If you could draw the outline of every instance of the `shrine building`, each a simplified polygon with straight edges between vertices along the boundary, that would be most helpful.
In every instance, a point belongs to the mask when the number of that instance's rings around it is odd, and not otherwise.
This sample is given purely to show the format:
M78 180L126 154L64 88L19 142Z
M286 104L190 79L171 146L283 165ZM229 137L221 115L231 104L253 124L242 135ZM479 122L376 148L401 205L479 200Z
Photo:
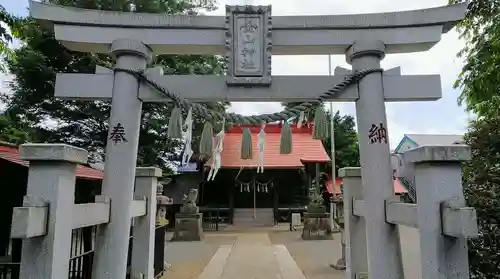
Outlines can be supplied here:
M324 148L321 140L315 140L312 136L312 126L303 124L301 128L291 124L292 134L292 152L288 154L280 154L281 124L269 124L265 127L266 139L266 144L263 163L264 169L263 173L257 173L258 159L257 140L260 126L238 126L227 131L223 143L223 150L221 154L221 168L213 181L206 181L201 184L199 202L201 207L227 207L231 213L230 223L244 222L251 219L255 222L265 225L272 225L284 217L280 215L280 207L283 211L290 208L304 208L308 202L308 186L315 179L331 160ZM253 155L251 159L241 159L241 147L243 128L249 127L252 134ZM207 170L212 163L210 159L205 165ZM203 175L207 176L208 170Z
M321 173L331 173L330 164L331 160L320 140L313 139L313 125L303 125L299 128L295 125L291 125L292 133L292 152L288 154L280 154L281 124L269 124L265 127L266 139L266 145L264 155L264 173L257 173L258 159L257 140L261 127L245 125L232 128L226 132L223 142L223 150L221 154L221 167L213 181L206 181L212 160L205 163L204 179L199 188L199 205L206 210L217 208L226 208L228 222L235 225L244 224L272 225L286 220L290 210L297 211L305 210L308 203L308 185L319 179ZM247 127L251 129L252 139L253 155L251 159L241 159L241 146L243 129ZM335 195L340 195L340 187L342 180L337 177L335 185L331 185L331 178L325 183L329 192ZM397 194L405 193L406 189L395 180L395 190Z

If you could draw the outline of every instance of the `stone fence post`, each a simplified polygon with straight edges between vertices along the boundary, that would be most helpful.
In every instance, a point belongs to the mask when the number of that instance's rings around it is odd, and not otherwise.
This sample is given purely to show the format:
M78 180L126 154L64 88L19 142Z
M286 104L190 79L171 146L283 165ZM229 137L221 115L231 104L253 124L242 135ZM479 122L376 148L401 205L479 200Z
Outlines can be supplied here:
M359 200L363 200L363 196L361 174L361 168L357 167L348 167L339 170L339 176L343 178L344 195L343 199L344 205L344 229L343 236L345 244L346 276L347 279L359 279L362 274L366 274L368 271L367 250L366 227L364 217L356 216L354 210L354 201Z
M461 178L461 162L470 160L471 156L470 147L463 145L453 145L451 146L423 146L404 152L404 158L407 163L414 164L415 172L415 183L417 191L417 214L420 239L421 277L425 279L446 279L444 278L469 279L469 271L467 238L477 235L477 225L474 208L466 207L463 191Z
M132 253L131 272L132 278L145 279L154 279L154 270L153 266L154 260L154 249L155 229L157 204L156 193L158 182L158 178L162 176L162 170L154 167L141 167L136 168L135 191L134 189L135 200L146 199L146 215L134 218L133 234Z
M20 146L20 158L30 162L28 179L27 192L23 202L23 207L15 208L13 216L13 225L11 233L13 238L23 238L20 271L20 279L27 279L37 278L52 279L68 278L73 219L73 212L76 172L77 164L86 163L88 154L85 150L62 144L25 144Z

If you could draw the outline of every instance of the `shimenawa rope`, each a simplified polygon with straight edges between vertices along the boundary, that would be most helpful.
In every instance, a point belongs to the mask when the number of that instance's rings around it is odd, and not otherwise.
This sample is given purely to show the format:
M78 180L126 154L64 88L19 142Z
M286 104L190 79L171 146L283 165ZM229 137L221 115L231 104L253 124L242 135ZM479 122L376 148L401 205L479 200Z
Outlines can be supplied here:
M160 92L166 97L173 101L175 106L180 107L187 111L190 106L197 115L202 115L210 119L215 118L221 119L224 118L229 122L236 124L244 124L259 125L263 122L269 123L279 121L285 121L292 117L299 116L301 111L306 111L322 103L325 99L329 99L335 97L335 95L343 90L348 86L360 80L367 75L376 72L382 72L384 69L369 69L358 71L346 76L343 81L339 83L332 88L318 96L316 100L302 103L296 106L271 114L266 114L247 116L234 113L220 112L211 110L204 105L199 103L192 103L178 95L178 94L160 86L156 82L149 79L144 75L143 71L130 69L116 68L113 71L120 72L125 72L134 76L139 80L144 82Z
M130 69L114 68L114 72L124 72L135 76L138 80L147 84L162 94L173 102L175 107L170 118L168 136L174 138L182 138L182 125L180 107L186 111L191 108L195 114L204 116L207 120L203 129L199 153L211 156L213 149L213 128L209 121L214 118L223 119L229 123L240 124L260 125L263 123L267 123L279 121L284 121L280 142L280 154L290 154L292 151L292 136L290 128L287 123L290 118L299 116L312 108L316 108L314 120L314 129L313 138L318 139L326 139L329 133L328 124L328 120L322 105L324 100L332 98L350 85L356 83L364 77L369 74L383 71L383 69L369 69L357 71L345 77L343 81L339 83L327 91L319 95L316 99L309 102L305 102L293 107L276 113L247 116L234 113L220 112L209 109L204 104L191 102L161 86L154 81L145 76L143 71ZM251 135L247 127L243 134L242 147L242 159L251 159L253 154Z

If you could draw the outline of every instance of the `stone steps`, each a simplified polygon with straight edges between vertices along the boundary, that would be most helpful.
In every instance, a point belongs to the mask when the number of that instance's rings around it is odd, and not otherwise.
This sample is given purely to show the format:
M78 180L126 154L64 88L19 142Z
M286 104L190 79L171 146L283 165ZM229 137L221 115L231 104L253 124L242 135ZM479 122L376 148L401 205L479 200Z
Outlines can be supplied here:
M272 208L259 208L255 210L255 219L254 216L254 209L235 209L234 216L234 225L241 226L270 226L274 225L274 213Z

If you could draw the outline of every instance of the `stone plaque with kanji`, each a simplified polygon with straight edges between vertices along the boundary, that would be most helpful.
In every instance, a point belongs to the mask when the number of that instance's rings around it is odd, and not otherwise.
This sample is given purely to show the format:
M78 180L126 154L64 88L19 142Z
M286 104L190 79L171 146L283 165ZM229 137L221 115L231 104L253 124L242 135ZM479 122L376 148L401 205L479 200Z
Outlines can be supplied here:
M269 85L271 81L271 21L271 6L226 6L226 28L227 26L226 38L227 85Z

